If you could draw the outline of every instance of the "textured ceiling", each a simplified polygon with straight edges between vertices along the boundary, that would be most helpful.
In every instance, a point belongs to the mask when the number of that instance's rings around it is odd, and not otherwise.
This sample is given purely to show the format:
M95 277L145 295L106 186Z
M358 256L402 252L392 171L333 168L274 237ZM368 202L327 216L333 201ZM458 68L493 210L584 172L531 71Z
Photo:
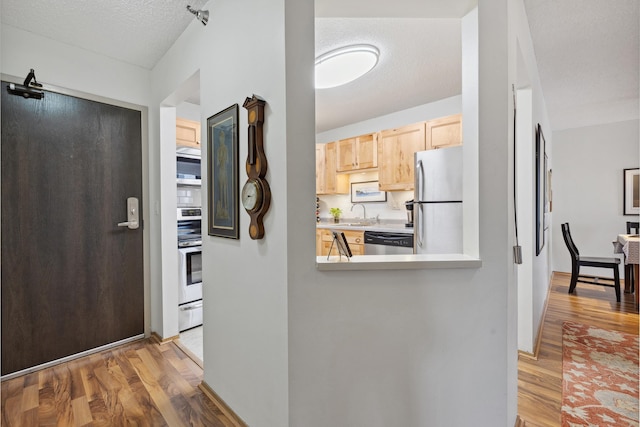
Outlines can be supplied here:
M592 0L525 0L525 4L536 55L540 78L551 123L554 130L625 120L638 119L640 111L638 106L640 65L639 51L640 27L639 0L618 0L612 1Z
M380 64L360 80L337 88L318 91L316 100L317 130L322 131L440 99L460 93L460 18L476 4L476 0L406 0L384 1L360 0L316 0L316 55L346 43L372 43L381 49ZM638 0L524 0L530 25L541 82L552 128L559 129L638 118L639 38ZM186 4L202 9L206 0L105 0L99 1L77 0L1 0L2 23L148 69L152 68L195 17L186 10ZM215 15L215 2L209 2L208 9ZM38 76L45 83L46 76ZM197 101L198 93L191 98Z
M316 130L319 132L457 95L461 93L461 50L460 19L359 18L317 18L316 23L316 55L350 44L372 44L380 49L379 62L375 68L358 80L339 87L316 90Z
M205 4L205 0L117 0L88 1L76 0L40 0L36 1L16 0L2 0L2 23L7 24L39 35L148 69L152 68L166 52L178 37L195 18L186 8L187 4L199 9Z
M373 44L380 49L379 62L375 68L360 79L339 87L316 91L316 131L320 132L461 94L461 50L460 19L475 6L477 0L407 0L385 1L357 0L316 0L316 56L338 47L350 44Z

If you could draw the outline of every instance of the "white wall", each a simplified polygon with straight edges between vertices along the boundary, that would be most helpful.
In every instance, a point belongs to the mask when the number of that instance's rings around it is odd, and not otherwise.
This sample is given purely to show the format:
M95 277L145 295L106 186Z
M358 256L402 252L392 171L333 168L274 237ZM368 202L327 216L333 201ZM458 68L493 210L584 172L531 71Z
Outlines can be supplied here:
M198 68L201 76L203 118L256 92L268 101L265 134L273 199L266 221L266 239L256 242L247 238L248 217L242 212L239 241L209 237L204 239L205 318L204 351L205 379L249 425L282 426L484 425L514 425L515 403L507 399L507 385L517 382L515 332L507 329L516 319L506 308L516 302L509 294L508 205L508 158L507 77L508 51L494 49L495 44L507 45L506 4L497 0L487 0L481 26L480 54L493 59L485 62L479 78L482 85L479 156L494 159L480 165L480 251L485 266L476 270L450 270L362 272L319 272L315 266L313 196L315 188L313 82L313 4L309 1L257 1L218 4L208 27L191 26L153 72L154 98L159 100ZM240 160L246 157L246 134L240 127ZM235 60L231 70L220 66L219 57ZM250 34L236 31L239 23L252 30ZM200 54L213 48L220 54L215 57ZM255 49L255 34L260 34L260 49ZM246 112L241 108L240 124L246 123Z
M35 71L38 81L44 84L46 90L47 84L145 106L149 104L149 81L150 71L72 46L61 43L3 24L1 37L2 73L24 78L32 67Z
M481 62L479 143L480 227L480 253L484 266L476 270L435 270L356 272L317 272L309 263L313 253L310 233L305 234L310 241L299 246L301 253L289 267L296 281L290 287L290 426L411 426L514 425L516 402L507 398L508 384L514 390L517 379L515 330L509 331L509 324L515 324L515 312L511 313L506 308L516 300L507 292L512 274L509 266L508 129L507 50L495 47L507 45L506 3L487 0L480 11L480 58L492 58ZM313 176L308 172L308 190L313 192Z
M177 206L176 175L177 170L175 149L176 133L176 107L164 106L159 109L159 116L153 115L152 123L159 123L159 134L154 132L150 154L153 159L151 170L152 174L151 183L154 212L151 223L154 246L162 249L159 258L153 259L154 271L158 278L154 291L153 319L152 330L165 340L179 335L178 284L179 277L177 253L175 246L177 239L177 225L176 210Z
M386 115L374 118L342 127L319 133L316 136L316 143L324 143L375 132L411 124L423 121L460 113L462 108L462 97L459 95L418 106Z
M202 118L201 110L199 105L194 104L187 102L183 102L176 106L176 116L190 120L196 121L200 122Z
M367 219L374 219L377 217L380 221L390 220L394 222L403 221L407 222L407 216L404 202L413 199L413 191L393 191L387 193L387 202L374 202L362 203L366 208L366 213ZM330 208L337 207L342 209L341 221L346 222L353 220L359 220L363 218L363 207L352 204L350 195L323 195L319 196L319 213L322 220L332 220L329 210ZM378 176L377 172L369 172L350 175L351 183L357 182L378 181Z
M463 163L464 167L463 184L463 253L479 258L479 220L478 216L479 208L479 189L477 181L479 174L479 75L479 45L478 41L479 27L478 11L477 7L462 18L461 27L461 54L462 74L461 72L463 131Z
M271 207L265 218L266 237L258 241L251 240L248 234L249 218L240 206L239 240L203 235L204 351L205 381L250 425L283 426L288 424L287 285L289 285L287 259L289 227L295 225L288 221L290 209L298 209L293 218L303 216L302 191L288 192L290 163L295 159L287 150L297 150L306 135L294 136L288 121L297 122L296 114L306 114L306 120L298 120L313 130L313 96L305 96L305 100L290 105L289 83L284 79L297 73L288 71L285 54L285 31L295 31L289 28L292 22L285 23L285 9L300 7L287 0L254 1L245 2L226 2L205 6L212 11L207 27L194 21L154 69L152 75L154 103L158 105L199 69L201 104L201 122L231 105L239 103L239 187L246 181L245 162L247 155L247 114L242 105L246 97L256 94L266 99L264 138L269 167L267 175L273 194ZM308 164L313 165L314 146L309 144ZM206 171L207 147L202 144L203 167ZM161 158L170 148L162 144L157 148ZM310 81L310 68L298 78ZM203 207L203 219L208 215L206 203ZM297 199L295 204L290 203L290 193ZM203 180L203 193L207 192L207 181ZM310 107L303 108L303 102L311 103ZM306 213L313 219L313 209ZM302 2L303 6L311 8L308 2ZM298 162L304 164L304 160L298 156Z
M553 271L571 272L571 262L569 253L563 241L560 225L565 222L569 222L572 236L581 254L592 256L612 257L612 242L618 234L626 232L626 221L638 221L638 216L623 216L623 168L638 168L640 163L639 132L639 120L634 120L559 131L554 132L554 161L552 186L554 226L552 230L553 250ZM585 274L612 276L605 269L584 269ZM624 272L621 265L620 272L622 278Z
M510 1L509 21L513 35L510 46L513 70L512 82L518 90L526 86L526 91L521 92L524 98L519 100L528 106L518 111L517 116L523 126L519 131L516 151L520 163L517 169L519 214L519 243L523 249L523 264L516 267L516 274L524 280L518 280L519 301L518 306L518 319L523 324L519 326L519 349L530 353L534 352L534 345L540 329L549 287L550 273L551 234L547 232L545 237L546 243L541 253L536 256L535 221L535 128L540 123L546 140L546 151L549 169L553 164L553 137L542 90L525 9L522 0ZM552 225L554 216L549 214L547 219Z
M205 319L204 350L205 380L251 426L461 426L465 425L513 426L516 413L517 367L515 276L511 262L512 218L510 153L510 86L515 55L508 47L515 35L508 27L508 6L521 0L484 0L479 10L479 113L478 166L480 250L483 266L477 269L357 272L317 271L315 264L313 197L315 193L313 67L313 2L309 0L248 0L244 2L217 2L208 27L193 22L151 74L150 131L151 195L154 212L150 226L157 242L163 230L158 216L170 214L162 208L161 153L170 148L160 145L160 103L181 83L200 70L203 119L255 93L267 99L265 135L273 202L266 219L266 238L258 242L247 238L248 217L241 211L240 241L204 236ZM240 107L240 164L246 156L246 111ZM159 276L160 255L154 252L155 278ZM152 311L161 313L161 301L154 299ZM34 66L27 60L11 73L22 74L22 65ZM116 94L130 93L118 86ZM39 80L48 81L36 68ZM74 84L60 75L60 81Z
M536 252L534 235L535 231L535 205L534 200L535 188L534 181L535 171L532 156L534 144L534 137L532 133L533 126L533 101L532 90L530 86L525 89L517 90L516 161L517 188L518 242L521 249L522 263L517 266L518 300L518 350L533 354L537 331L533 314L533 262ZM542 319L537 319L539 324Z

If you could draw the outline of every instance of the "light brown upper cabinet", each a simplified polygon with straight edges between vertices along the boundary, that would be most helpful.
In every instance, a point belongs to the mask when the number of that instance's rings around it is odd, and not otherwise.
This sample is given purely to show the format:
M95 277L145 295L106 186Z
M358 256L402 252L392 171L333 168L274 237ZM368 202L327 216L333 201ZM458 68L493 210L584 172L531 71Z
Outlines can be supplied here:
M326 173L325 144L316 144L316 151L315 149L316 157L316 194L326 194Z
M176 118L176 145L179 146L201 149L201 126L199 122L189 120L181 118Z
M414 152L425 150L425 121L400 128L382 131L378 143L378 155L379 189L386 191L412 190L414 186Z
M377 133L373 133L338 141L338 149L337 172L346 172L358 170L376 168L378 164L377 147Z
M347 175L337 175L337 147L335 142L323 144L316 144L316 193L320 195L323 194L347 194L349 191L349 179Z
M461 145L462 143L462 114L458 114L427 121L426 124L426 149L433 149Z

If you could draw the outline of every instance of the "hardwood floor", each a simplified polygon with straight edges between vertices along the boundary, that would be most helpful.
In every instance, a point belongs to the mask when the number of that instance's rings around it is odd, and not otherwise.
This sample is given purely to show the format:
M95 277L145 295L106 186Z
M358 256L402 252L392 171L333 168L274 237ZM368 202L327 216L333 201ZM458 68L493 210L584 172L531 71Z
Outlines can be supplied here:
M149 340L143 340L2 382L1 387L2 426L31 426L35 425L94 426L133 425L148 426L237 426L198 387L202 379L202 369L172 342L161 345ZM557 272L553 277L543 328L542 338L537 361L521 355L519 362L518 412L524 422L518 425L529 427L560 427L562 345L561 328L564 320L572 320L609 329L638 334L638 314L631 294L622 294L622 303L616 304L614 289L578 283L577 295L568 295L569 275Z
M613 330L635 334L639 332L638 314L632 294L622 294L621 304L616 303L614 289L600 286L578 283L575 295L568 295L570 275L563 273L554 273L545 317L543 321L543 332L537 361L522 355L519 360L518 399L518 413L525 422L527 427L559 427L561 422L562 376L562 325L564 321L569 320Z
M122 426L126 425L151 426L201 426L226 427L236 425L197 387L202 380L203 370L172 342L161 345L149 340L142 340L2 382L1 387L2 426L35 426L39 425L78 426Z

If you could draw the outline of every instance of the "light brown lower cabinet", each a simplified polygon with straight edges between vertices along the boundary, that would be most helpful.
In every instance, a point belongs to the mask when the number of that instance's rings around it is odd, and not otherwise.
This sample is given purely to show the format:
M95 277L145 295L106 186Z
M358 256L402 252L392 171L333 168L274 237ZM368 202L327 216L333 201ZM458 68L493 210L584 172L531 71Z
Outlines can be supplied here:
M331 247L333 240L333 235L330 229L316 229L316 252L317 256L328 256L330 248L332 256L337 256L338 254L337 248L331 249ZM348 230L341 230L344 234L349 245L352 255L364 255L364 231Z

